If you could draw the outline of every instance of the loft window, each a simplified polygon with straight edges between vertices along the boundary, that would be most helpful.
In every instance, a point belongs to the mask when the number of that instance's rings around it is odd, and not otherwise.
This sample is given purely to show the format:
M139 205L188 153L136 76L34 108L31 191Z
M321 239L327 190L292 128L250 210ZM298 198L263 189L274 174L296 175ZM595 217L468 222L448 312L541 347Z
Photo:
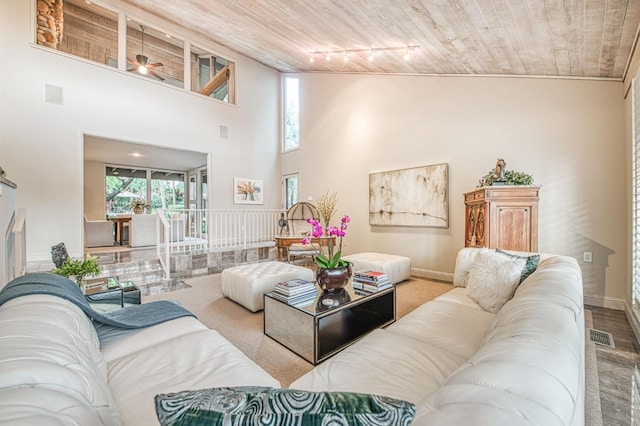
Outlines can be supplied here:
M192 46L191 51L191 59L192 79L191 90L201 94L224 102L235 103L235 83L234 79L235 73L235 64L227 59L217 56L198 47Z
M140 75L150 79L198 93L225 103L236 104L235 63L212 52L206 48L197 48L192 46L189 53L187 40L166 33L157 28L147 25L131 16L127 17L126 34L119 34L118 18L120 11L115 8L109 9L84 0L49 0L45 2L39 1L35 12L36 32L35 36L37 44L75 56ZM119 39L126 47L126 64L118 64L118 54ZM185 57L190 58L185 71Z
M36 11L36 43L41 45L92 61L117 67L118 47L118 14L106 8L80 0L59 0L47 2L38 2L38 7Z
M299 79L296 77L284 77L284 90L283 97L284 99L283 112L284 121L283 125L284 129L283 134L283 151L289 151L299 148Z
M284 182L285 204L286 211L298 202L298 182L299 174L293 174L284 176Z
M175 37L169 37L162 32L133 20L127 20L127 71L136 73L151 79L178 87L184 87L184 42Z

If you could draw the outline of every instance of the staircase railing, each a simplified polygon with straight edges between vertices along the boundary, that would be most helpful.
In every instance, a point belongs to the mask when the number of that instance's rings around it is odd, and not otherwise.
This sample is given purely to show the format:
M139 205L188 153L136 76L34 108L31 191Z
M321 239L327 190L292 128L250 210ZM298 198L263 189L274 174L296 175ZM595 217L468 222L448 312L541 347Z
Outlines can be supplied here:
M278 221L285 210L271 209L173 209L169 210L158 210L158 255L162 263L166 261L165 274L169 278L169 253L201 251L229 248L245 248L274 242L274 238L279 232Z
M23 208L20 208L17 213L12 231L14 235L14 277L25 275L27 270L26 243L26 223L27 209Z
M156 245L157 255L163 270L165 279L170 279L170 239L166 237L171 236L170 229L170 224L166 217L162 214L156 214L157 243Z

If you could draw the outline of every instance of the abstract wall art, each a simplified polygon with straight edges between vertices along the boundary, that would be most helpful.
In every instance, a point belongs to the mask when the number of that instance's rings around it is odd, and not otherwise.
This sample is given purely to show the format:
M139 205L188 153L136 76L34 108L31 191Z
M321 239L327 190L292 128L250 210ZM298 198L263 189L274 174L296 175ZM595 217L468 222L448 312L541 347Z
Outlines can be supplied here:
M243 178L234 178L234 204L264 204L263 185L263 181L259 180Z
M369 174L369 224L373 226L404 226L448 228L449 216L448 193L448 163L397 170Z

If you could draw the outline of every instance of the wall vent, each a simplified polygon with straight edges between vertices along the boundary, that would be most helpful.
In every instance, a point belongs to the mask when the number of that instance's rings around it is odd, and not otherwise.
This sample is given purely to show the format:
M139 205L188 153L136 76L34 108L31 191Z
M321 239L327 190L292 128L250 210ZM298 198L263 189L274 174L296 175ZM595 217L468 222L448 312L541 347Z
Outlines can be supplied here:
M45 102L50 103L62 105L63 103L63 87L57 86L51 84L45 83L44 88L44 98Z
M596 344L607 347L611 348L615 348L615 346L612 335L611 333L598 330L594 329L588 329L589 333L590 340Z

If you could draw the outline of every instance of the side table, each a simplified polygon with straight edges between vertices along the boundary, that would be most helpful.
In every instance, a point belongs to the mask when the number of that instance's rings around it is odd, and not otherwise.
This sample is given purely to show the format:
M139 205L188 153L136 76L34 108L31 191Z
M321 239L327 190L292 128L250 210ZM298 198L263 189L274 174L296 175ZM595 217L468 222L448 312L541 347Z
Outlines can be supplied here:
M118 277L112 276L101 278L86 280L85 285L85 296L89 303L100 304L120 304L120 307L124 307L125 302L132 304L141 304L140 290L132 281L119 281Z

